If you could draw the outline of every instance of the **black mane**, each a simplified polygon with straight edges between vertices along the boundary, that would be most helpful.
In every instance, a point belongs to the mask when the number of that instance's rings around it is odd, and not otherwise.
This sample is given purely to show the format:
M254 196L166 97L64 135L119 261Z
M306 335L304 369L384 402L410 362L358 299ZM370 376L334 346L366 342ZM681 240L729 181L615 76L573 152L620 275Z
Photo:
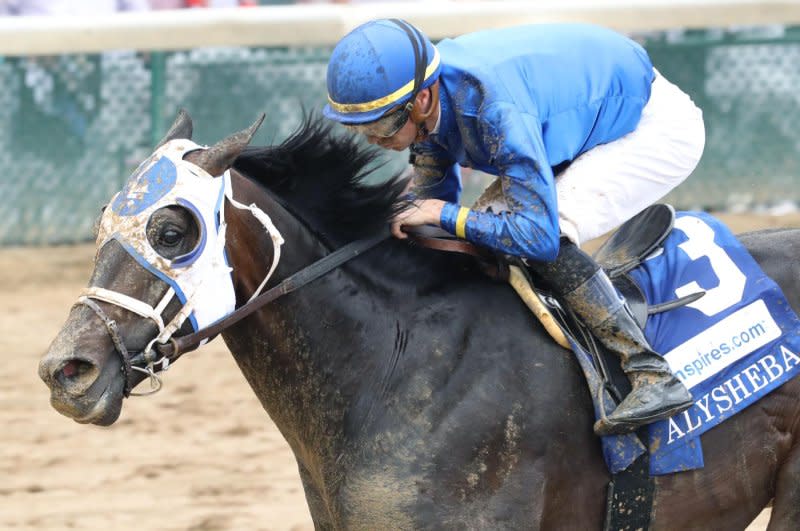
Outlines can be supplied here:
M312 116L306 118L300 128L280 145L246 149L235 162L234 168L261 184L278 197L287 209L299 218L325 242L335 248L351 241L372 236L385 229L397 208L397 198L403 191L407 181L396 176L379 184L366 184L366 179L380 166L378 149L361 146L353 135L334 135L331 126ZM486 279L477 267L477 263L470 256L429 250L403 241L393 240L370 253L374 264L380 265L376 268L395 280L406 278L414 284L418 293L438 290L460 278L473 282L478 278Z
M353 135L334 135L331 125L312 115L305 118L299 129L280 145L247 148L236 161L234 167L268 188L325 240L336 245L375 234L388 224L395 210L395 201L406 185L398 176L378 184L367 184L366 180L381 166L378 150L361 146Z

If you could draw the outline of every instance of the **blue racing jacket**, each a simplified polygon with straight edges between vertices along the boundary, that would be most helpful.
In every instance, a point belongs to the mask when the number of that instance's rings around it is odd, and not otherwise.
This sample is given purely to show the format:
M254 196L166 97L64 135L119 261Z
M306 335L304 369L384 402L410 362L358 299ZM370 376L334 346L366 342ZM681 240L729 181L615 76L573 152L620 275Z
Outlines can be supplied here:
M644 49L629 38L602 27L579 24L557 24L524 26L473 33L438 43L443 67L440 77L440 117L437 129L425 141L413 145L411 159L422 181L417 190L420 195L447 200L440 219L442 227L455 235L461 185L459 165L499 176L510 211L499 215L469 211L463 234L470 241L510 254L543 261L555 260L559 246L558 212L553 167L571 160L599 144L610 142L634 130L648 100L655 71Z

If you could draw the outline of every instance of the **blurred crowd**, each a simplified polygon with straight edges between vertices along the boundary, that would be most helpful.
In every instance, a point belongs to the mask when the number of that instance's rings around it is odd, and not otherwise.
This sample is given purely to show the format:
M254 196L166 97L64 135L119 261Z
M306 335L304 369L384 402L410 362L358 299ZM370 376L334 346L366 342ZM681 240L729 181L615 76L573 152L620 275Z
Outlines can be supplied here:
M128 11L141 11L192 8L246 7L266 5L321 3L359 3L382 0L0 0L0 15L51 15L58 16L104 14Z
M263 4L292 3L291 1L281 2L274 0L261 1L257 0L0 0L0 15L45 15L64 16L73 15L104 14L129 11L143 11L188 8L219 7L253 6Z

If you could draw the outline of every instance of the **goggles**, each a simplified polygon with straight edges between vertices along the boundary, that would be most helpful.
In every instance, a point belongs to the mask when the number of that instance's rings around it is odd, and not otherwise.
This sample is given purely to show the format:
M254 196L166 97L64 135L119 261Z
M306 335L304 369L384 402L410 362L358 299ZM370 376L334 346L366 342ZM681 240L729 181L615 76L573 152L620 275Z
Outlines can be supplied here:
M391 111L377 120L362 124L343 124L345 128L353 132L363 134L370 137L389 138L395 135L407 122L409 118L409 111L406 105L394 111Z

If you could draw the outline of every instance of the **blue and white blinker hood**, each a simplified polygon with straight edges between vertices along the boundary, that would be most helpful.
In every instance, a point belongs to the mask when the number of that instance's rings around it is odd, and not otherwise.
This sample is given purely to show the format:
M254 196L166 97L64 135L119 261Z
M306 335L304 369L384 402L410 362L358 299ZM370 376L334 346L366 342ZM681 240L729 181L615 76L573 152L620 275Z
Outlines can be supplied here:
M94 286L85 289L81 297L97 299L117 305L153 320L159 328L159 334L145 350L150 351L153 342L165 343L188 318L196 332L231 313L235 308L236 301L232 278L225 251L225 225L224 213L225 197L233 207L249 210L264 225L274 244L274 257L269 272L254 296L260 292L277 265L283 239L266 214L253 205L245 206L233 199L229 171L220 177L212 176L198 166L182 159L188 152L204 148L190 140L176 139L164 144L139 166L105 210L100 221L97 243L99 249L111 240L117 241L142 266L168 284L170 288L162 300L154 306L117 292ZM171 260L159 255L149 242L146 232L149 219L155 211L168 206L182 206L192 212L199 228L198 244L189 253ZM176 294L183 306L169 324L165 325L161 314Z

